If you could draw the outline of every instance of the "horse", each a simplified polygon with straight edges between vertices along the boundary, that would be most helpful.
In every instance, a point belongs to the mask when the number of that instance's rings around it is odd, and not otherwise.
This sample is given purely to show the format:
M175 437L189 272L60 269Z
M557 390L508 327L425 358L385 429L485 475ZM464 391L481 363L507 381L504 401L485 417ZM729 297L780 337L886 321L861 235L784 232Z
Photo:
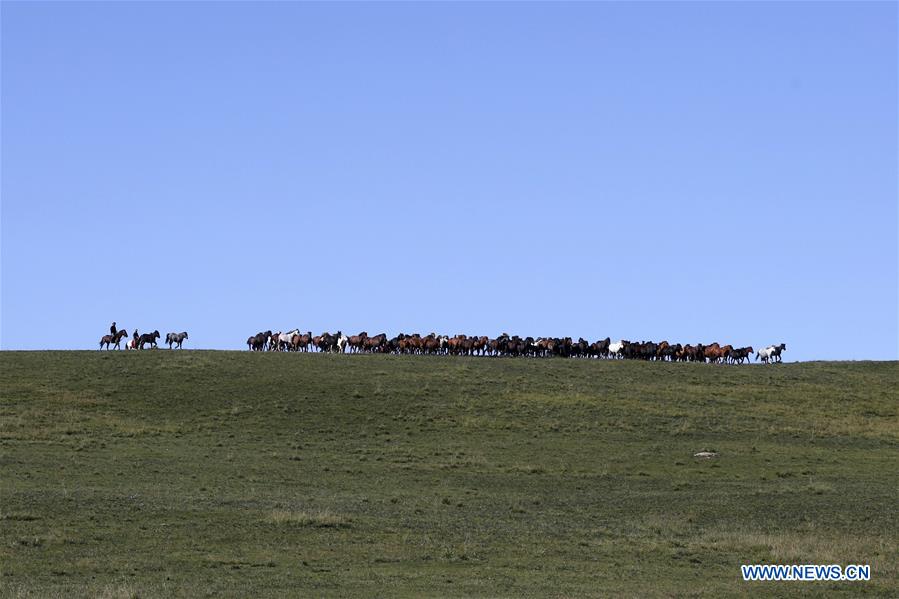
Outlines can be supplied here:
M291 343L293 335L299 334L299 330L298 328L285 333L279 333L272 342L275 347L272 349L282 350L291 348Z
M326 335L329 334L326 332L321 335L315 336L312 339L312 343L313 347L317 348L318 351L324 351L323 347L325 346L324 340Z
M126 330L123 329L118 331L113 335L105 335L101 338L100 343L100 349L102 349L105 344L107 350L109 350L111 345L116 349L120 349L120 343L122 339L128 335Z
M756 354L756 360L760 360L764 363L769 363L773 359L774 362L781 362L781 352L786 350L786 346L783 343L777 346L772 345L760 350Z
M703 360L708 359L710 363L716 363L723 355L720 346L717 342L712 343L712 344L705 346L703 351L702 358Z
M589 348L590 344L583 337L579 338L577 343L573 345L573 353L575 357L589 357Z
M489 340L487 348L490 354L494 356L501 355L505 351L505 347L508 340L508 335L504 333L497 338ZM447 340L447 346L449 352L449 344L451 340Z
M750 357L754 350L751 346L746 347L735 349L731 352L730 357L734 364L738 363L742 364L744 360L750 360Z
M674 351L673 346L671 346L667 340L663 340L663 341L659 343L656 351L656 355L657 359L664 361L665 359L671 357L673 360Z
M291 346L294 351L298 351L302 350L304 352L308 352L308 345L310 344L312 337L312 332L308 332L302 335L298 334L293 335L291 339Z
M609 356L613 358L622 357L622 353L627 344L631 342L624 340L618 340L620 341L613 342L609 344L608 351Z
M180 333L167 333L166 339L166 343L168 344L170 349L172 349L172 345L175 344L177 345L178 349L182 349L183 340L188 339L188 333L185 331Z
M157 348L156 338L157 339L161 336L157 329L153 333L149 333L140 335L137 343L138 349L143 349L146 343L150 343L153 348Z
M336 336L324 331L320 336L314 338L313 342L318 348L320 352L331 352L336 351L338 344L338 339L342 334L339 330Z
M721 347L719 351L721 356L722 362L727 363L730 358L732 353L734 349L732 345L726 345Z
M327 332L322 333L322 335L313 339L313 343L318 347L321 352L338 352L343 353L348 343L348 337L340 331L333 335ZM316 343L315 339L319 339Z
M599 358L607 358L609 355L609 351L611 343L611 339L608 337L594 343L591 348L592 353Z
M266 345L272 334L271 330L266 330L268 331L260 332L253 336L250 336L247 340L248 349L252 351L262 351L266 349Z
M695 346L688 344L682 348L678 355L679 360L692 362L704 361L704 352L705 348L702 344L698 344Z
M366 339L368 338L367 332L363 331L359 335L349 336L348 340L348 344L352 353L361 352L364 348Z
M489 339L487 336L481 336L473 339L472 352L482 356L486 354L487 346ZM440 340L440 337L437 338Z
M383 351L387 344L387 337L386 333L382 333L373 337L366 337L363 345L363 349L372 352Z
M269 351L281 351L281 346L279 340L280 335L282 334L281 329L272 333L269 337L267 343L266 349Z
M786 345L782 343L778 345L771 347L771 357L775 359L777 363L778 362L782 362L781 352L786 350Z

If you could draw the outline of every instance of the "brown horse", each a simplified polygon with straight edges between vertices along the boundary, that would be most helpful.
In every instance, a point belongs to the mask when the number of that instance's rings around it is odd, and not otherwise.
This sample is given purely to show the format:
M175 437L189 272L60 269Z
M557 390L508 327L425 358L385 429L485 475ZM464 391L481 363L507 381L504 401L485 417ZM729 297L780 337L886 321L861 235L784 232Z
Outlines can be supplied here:
M731 357L732 350L734 350L733 346L728 344L720 348L720 357L722 362L726 364Z
M420 334L416 333L411 336L407 338L407 345L411 353L416 354L421 353L422 341Z
M704 347L702 357L712 363L717 362L722 356L721 348L717 342L716 342Z
M750 357L754 350L751 346L732 350L730 354L730 358L734 364L738 363L742 364L744 360L750 361Z
M352 353L362 351L365 345L365 342L368 337L367 332L362 332L358 335L350 336L348 338L348 345Z
M293 335L291 341L291 345L294 351L299 351L308 352L308 347L312 340L312 336L311 331L304 334L297 334Z
M326 332L321 335L312 337L312 345L317 348L320 352L321 351L322 343L324 336L329 334Z
M481 336L473 339L472 352L481 355L486 355L487 346L489 339L487 336Z
M608 336L606 339L600 340L596 342L591 345L591 353L599 358L607 358L609 353L609 347L611 343L611 339Z
M439 353L440 347L440 340L433 332L426 337L422 339L421 348L423 352L429 354L435 354Z
M122 330L117 331L115 335L108 334L103 336L100 341L100 350L105 346L108 351L111 344L116 349L121 349L120 344L121 340L128 335L126 330L122 329Z
M365 340L363 349L373 352L378 351L383 351L383 349L386 345L387 341L387 337L386 333L382 333L373 337L367 337Z

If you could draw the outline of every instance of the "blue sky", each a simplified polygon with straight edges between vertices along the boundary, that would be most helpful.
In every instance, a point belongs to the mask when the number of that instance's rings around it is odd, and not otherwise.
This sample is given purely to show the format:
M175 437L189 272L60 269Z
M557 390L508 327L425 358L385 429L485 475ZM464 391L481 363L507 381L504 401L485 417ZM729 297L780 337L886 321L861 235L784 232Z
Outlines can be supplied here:
M761 346L785 341L790 359L897 359L897 345L897 7L895 3L265 3L2 3L2 348L93 348L112 320L128 330L190 331L190 348L238 348L259 329L474 333L628 338Z

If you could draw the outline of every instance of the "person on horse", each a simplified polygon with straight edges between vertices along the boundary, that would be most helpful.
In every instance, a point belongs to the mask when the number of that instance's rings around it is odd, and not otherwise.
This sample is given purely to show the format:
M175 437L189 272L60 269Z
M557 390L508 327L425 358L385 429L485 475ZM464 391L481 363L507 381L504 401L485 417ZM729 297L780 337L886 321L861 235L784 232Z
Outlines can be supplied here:
M110 328L110 332L113 337L115 337L117 333L116 323L114 320Z
M138 331L139 330L135 329L133 335L132 349L138 349L138 344L139 336Z

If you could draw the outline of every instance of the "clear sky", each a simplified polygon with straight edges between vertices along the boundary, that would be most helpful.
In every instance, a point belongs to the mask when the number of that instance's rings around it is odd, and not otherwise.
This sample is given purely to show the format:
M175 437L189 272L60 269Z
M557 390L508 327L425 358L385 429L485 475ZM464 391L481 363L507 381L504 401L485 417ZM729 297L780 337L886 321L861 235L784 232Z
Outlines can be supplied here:
M189 348L243 348L247 336L268 328L380 333L423 332L644 339L760 346L785 341L788 359L897 359L897 160L897 3L757 3L2 3L2 348L94 348L113 320L128 330L190 331Z

